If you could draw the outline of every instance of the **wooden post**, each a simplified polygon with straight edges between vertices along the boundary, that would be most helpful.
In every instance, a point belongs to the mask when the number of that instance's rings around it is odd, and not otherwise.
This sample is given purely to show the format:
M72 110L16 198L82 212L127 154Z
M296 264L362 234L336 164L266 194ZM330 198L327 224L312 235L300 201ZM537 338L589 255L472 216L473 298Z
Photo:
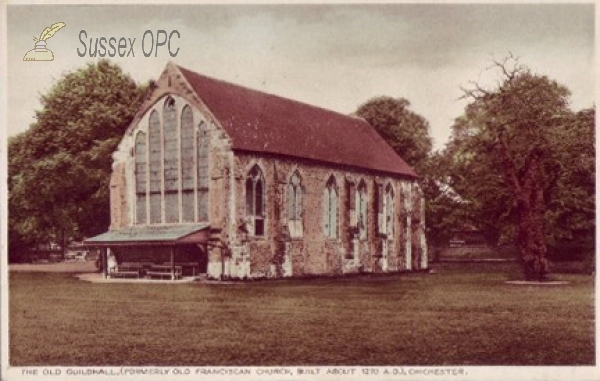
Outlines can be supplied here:
M108 277L107 258L108 248L102 248L101 251L101 256L103 267L103 275L104 279L107 279Z
M171 273L171 279L174 280L175 280L175 271L174 258L174 254L175 248L176 247L172 246L170 252Z

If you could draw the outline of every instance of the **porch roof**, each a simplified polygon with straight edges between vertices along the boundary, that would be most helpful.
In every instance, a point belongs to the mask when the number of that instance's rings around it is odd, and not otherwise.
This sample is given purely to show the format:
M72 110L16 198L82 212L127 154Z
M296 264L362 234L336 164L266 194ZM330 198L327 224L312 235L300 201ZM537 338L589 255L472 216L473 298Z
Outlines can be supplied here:
M210 224L206 223L200 224L187 224L167 225L145 226L131 226L116 230L109 231L87 239L83 242L88 246L115 246L148 245L170 245L194 243L199 244L206 243L208 240Z

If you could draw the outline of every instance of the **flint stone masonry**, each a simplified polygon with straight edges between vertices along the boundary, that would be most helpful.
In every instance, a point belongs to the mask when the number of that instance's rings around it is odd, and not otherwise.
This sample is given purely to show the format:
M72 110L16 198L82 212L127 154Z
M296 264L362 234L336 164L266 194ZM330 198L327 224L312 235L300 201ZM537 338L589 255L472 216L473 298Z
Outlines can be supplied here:
M178 66L169 64L156 83L155 89L141 107L113 156L113 170L110 183L111 209L111 231L141 224L136 219L136 192L135 140L138 133L148 134L149 116L155 109L162 121L163 106L167 97L174 106L178 122L183 108L189 106L193 111L194 136L205 130L208 148L208 158L193 158L196 168L207 167L208 197L204 202L199 196L187 205L179 179L179 223L183 223L184 208L197 209L205 203L209 221L199 221L199 213L195 213L194 222L208 222L210 226L210 242L198 243L207 257L207 273L210 278L250 278L297 277L315 275L341 275L351 273L379 273L427 269L427 249L425 241L424 200L416 177L410 168L394 173L342 163L334 163L307 157L296 157L270 149L263 152L236 148L241 136L232 137L231 120L225 126L211 111L203 99L202 88L194 88ZM251 170L257 166L263 175L264 231L262 235L252 234L247 213L246 181ZM323 193L327 183L333 177L337 194L336 237L326 237L323 226L325 217ZM292 224L287 207L288 185L294 172L300 177L301 200L300 227ZM386 236L381 228L384 217L381 204L386 187L392 189L392 236ZM362 183L366 188L366 238L358 235L359 215L356 209L357 190ZM176 218L166 207L163 175L160 207L164 225L166 215ZM170 141L176 141L178 147L183 146L179 122L176 128L170 128ZM294 107L303 107L314 113L313 106L293 103ZM164 172L162 168L149 167L148 171ZM315 141L318 150L336 149L321 146ZM164 143L165 130L161 127L161 137ZM241 89L252 96L253 90ZM335 116L342 121L351 117ZM362 121L361 128L371 128ZM200 176L201 170L196 170L194 177ZM135 251L135 246L129 246L126 250ZM194 150L198 150L199 143L194 142ZM182 160L180 149L179 156L180 169ZM217 90L221 82L215 81ZM358 123L354 117L351 123ZM201 193L196 189L194 195Z

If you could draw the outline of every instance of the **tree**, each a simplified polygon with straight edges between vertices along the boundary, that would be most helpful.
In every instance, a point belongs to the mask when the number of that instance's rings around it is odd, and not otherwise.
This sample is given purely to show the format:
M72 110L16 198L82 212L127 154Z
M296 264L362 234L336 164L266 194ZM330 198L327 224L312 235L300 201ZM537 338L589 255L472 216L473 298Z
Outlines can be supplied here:
M425 118L409 109L411 103L403 98L396 99L391 97L381 96L372 99L359 107L356 114L365 119L404 160L416 170L420 177L420 182L426 201L425 214L427 238L432 247L442 247L449 239L453 228L464 219L465 211L460 202L452 193L448 184L448 162L440 155L432 152L432 139L429 134L429 123Z
M546 76L535 74L511 56L503 61L495 61L493 67L500 72L501 79L493 88L485 88L474 82L470 89L464 89L465 98L472 100L462 117L457 120L453 128L453 136L445 154L452 155L454 170L452 175L458 192L469 199L478 213L480 222L487 221L488 227L497 238L506 233L511 233L520 254L526 279L541 280L546 278L548 271L547 251L548 223L553 207L552 200L564 202L567 195L560 196L561 192L573 193L565 183L574 173L569 167L569 156L575 154L575 142L589 146L585 150L586 158L590 159L589 143L593 145L593 138L587 142L579 141L573 129L586 129L588 138L591 118L588 112L576 118L568 107L569 90ZM589 194L590 176L581 181L584 193ZM586 127L577 128L573 120L577 120ZM589 173L590 164L588 159L584 172ZM589 204L585 205L584 210L589 211Z
M441 154L444 162L444 168L447 175L446 184L457 193L463 202L458 206L465 217L466 223L476 226L485 236L486 242L493 245L502 240L504 236L511 234L512 225L511 206L512 201L509 189L506 187L501 173L493 170L497 164L494 156L479 145L478 137L476 133L477 127L474 122L464 115L456 119L452 127L453 133L451 140Z
M111 168L111 155L144 98L145 88L138 85L117 66L106 59L64 75L41 99L42 109L36 112L36 120L27 131L10 139L8 167L9 171L9 245L13 253L38 243L58 242L62 244L69 239L78 239L104 232L109 224L109 180Z
M367 121L405 161L419 172L425 164L432 149L432 140L429 134L429 124L426 119L410 110L410 102L403 98L397 99L383 96L374 98L359 107L355 114Z
M439 253L453 236L456 229L468 225L471 219L471 205L458 194L453 187L452 166L451 160L441 152L433 152L425 163L421 178L421 182L426 200L426 232L428 243L433 260L439 260Z
M548 240L550 244L555 245L565 242L577 241L592 246L595 236L595 149L594 145L595 135L595 108L588 108L567 116L564 121L563 128L554 129L552 139L555 144L554 154L560 170L551 190L546 219L548 230Z

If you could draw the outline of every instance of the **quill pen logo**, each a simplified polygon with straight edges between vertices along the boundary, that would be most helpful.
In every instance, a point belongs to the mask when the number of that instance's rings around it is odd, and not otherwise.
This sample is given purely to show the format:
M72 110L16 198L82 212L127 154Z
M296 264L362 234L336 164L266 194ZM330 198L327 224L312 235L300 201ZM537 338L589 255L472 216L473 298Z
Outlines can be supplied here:
M34 49L27 52L22 61L53 61L54 57L53 52L46 47L46 41L53 36L55 33L66 25L64 22L57 22L51 26L44 29L39 38L34 37L35 44Z

